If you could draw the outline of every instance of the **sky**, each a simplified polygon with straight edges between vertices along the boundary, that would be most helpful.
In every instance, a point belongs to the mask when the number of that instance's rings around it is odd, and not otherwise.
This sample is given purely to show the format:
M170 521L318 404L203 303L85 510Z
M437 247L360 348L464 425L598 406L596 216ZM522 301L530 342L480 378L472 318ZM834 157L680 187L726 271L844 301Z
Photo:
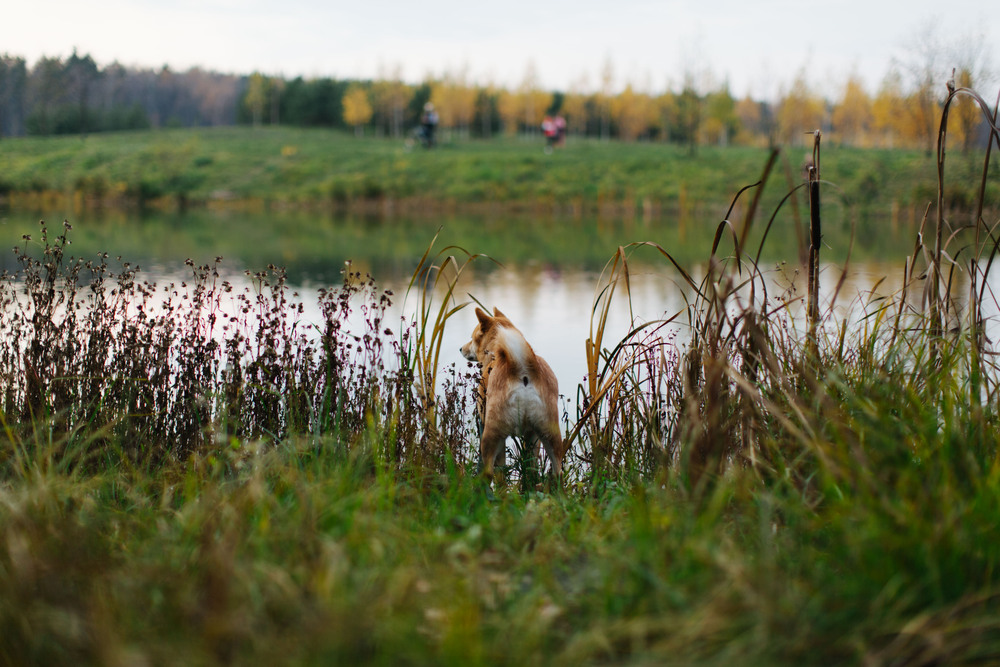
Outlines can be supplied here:
M596 90L603 72L611 71L614 90L629 84L652 93L678 87L688 72L705 88L728 82L732 94L770 100L804 70L810 87L834 97L851 72L856 72L874 93L895 58L913 50L915 38L930 26L948 43L978 38L986 44L1000 36L1000 8L987 0L796 0L622 0L532 1L527 0L402 2L395 0L148 0L10 0L0 13L0 53L25 57L31 66L41 55L67 57L74 50L92 56L101 67L117 61L125 65L182 70L196 66L224 73L248 74L254 71L287 77L381 78L399 72L408 83L464 72L470 81L517 88L532 68L541 87L551 90ZM998 53L986 55L994 71Z

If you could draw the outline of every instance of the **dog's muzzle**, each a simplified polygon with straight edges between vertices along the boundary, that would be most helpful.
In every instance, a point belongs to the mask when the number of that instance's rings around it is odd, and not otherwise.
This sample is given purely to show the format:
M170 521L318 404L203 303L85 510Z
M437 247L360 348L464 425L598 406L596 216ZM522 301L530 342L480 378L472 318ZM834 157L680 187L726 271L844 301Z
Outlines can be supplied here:
M460 348L461 354L469 361L474 362L478 361L478 358L475 343L470 341L470 342Z

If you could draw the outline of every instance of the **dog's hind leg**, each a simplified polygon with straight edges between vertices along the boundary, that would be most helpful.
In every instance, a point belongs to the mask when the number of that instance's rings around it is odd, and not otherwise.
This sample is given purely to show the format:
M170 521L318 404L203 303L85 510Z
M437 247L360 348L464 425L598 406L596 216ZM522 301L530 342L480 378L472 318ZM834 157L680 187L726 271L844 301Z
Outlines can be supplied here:
M481 443L482 475L489 481L494 480L495 474L495 466L500 459L501 470L506 461L505 442L505 435L497 428L487 425L482 434ZM502 472L498 481L502 482Z
M544 446L551 465L553 480L555 487L561 485L563 459L565 454L563 440L557 425L540 439Z
M507 454L506 437L501 440L498 454L495 461L495 465L494 478L499 484L504 485L506 484L506 473L508 469Z

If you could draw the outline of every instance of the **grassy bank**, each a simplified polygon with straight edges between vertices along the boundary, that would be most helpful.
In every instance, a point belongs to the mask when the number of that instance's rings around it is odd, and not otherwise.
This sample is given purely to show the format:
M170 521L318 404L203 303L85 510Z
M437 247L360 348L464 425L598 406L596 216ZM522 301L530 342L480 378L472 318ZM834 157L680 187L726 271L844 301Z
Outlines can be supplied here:
M785 451L784 464L815 476L805 487L781 472L766 483L746 470L734 470L705 494L694 496L674 477L590 496L535 497L512 494L491 503L468 478L393 471L379 455L376 440L347 455L337 442L235 445L152 473L123 467L93 475L61 456L58 462L34 451L0 485L0 659L6 664L363 664L528 665L556 664L984 664L1000 659L1000 614L995 527L1000 504L1000 479L994 464L971 454L965 431L947 427L941 436L928 418L910 425L867 417L872 398L857 396L842 404L857 415L851 439L864 440L869 462L848 442L817 440L817 452L833 458L823 465L802 449ZM931 417L913 398L882 392L876 405Z
M477 478L470 378L440 369L438 400L428 405L411 356L432 353L436 313L397 340L380 319L383 294L354 274L323 302L324 320L311 335L294 322L295 305L277 272L259 273L256 289L237 296L206 267L193 267L188 296L154 310L149 295L165 291L140 282L128 268L117 274L68 259L64 240L44 237L38 258L20 253L18 281L3 283L4 320L0 465L0 657L8 664L326 664L337 662L376 664L721 664L965 664L1000 659L999 550L993 535L1000 506L1000 421L996 367L977 375L984 361L976 335L935 335L931 320L910 315L905 296L878 305L848 339L833 325L812 344L769 298L740 306L732 274L719 265L692 305L693 341L676 345L644 330L620 342L596 339L593 373L568 427L578 438L561 493L537 493L538 471L513 467L510 486L491 497ZM351 310L365 314L365 332L344 328ZM608 282L625 289L621 273Z
M1000 661L1000 547L995 537L1000 499L1000 382L985 304L996 301L985 274L998 250L982 218L962 239L929 228L912 240L901 292L859 304L861 317L824 309L818 300L819 245L812 245L808 294L773 293L754 258L759 250L722 223L706 251L705 276L695 280L662 245L641 245L672 270L689 295L684 309L668 318L688 336L647 321L619 341L604 338L610 303L629 297L631 246L610 250L584 348L588 372L563 420L570 451L561 485L511 444L506 484L477 475L476 369L440 365L436 348L451 317L467 305L453 293L462 273L484 260L459 248L428 249L414 269L408 296L417 302L415 321L397 331L384 317L392 295L348 269L341 288L320 295L320 319L306 323L281 269L267 268L239 292L209 264L192 263L186 284L153 285L133 268L70 258L70 229L38 232L14 252L15 272L0 278L0 661L11 664L795 664L980 664ZM822 240L820 206L813 206L810 239Z
M346 208L383 215L440 213L454 210L550 213L636 217L695 217L726 206L734 185L756 182L769 155L766 149L703 147L693 157L683 148L671 145L571 140L565 149L544 156L541 141L507 138L486 141L446 140L436 151L407 150L401 140L361 138L333 131L284 128L220 128L5 140L0 147L0 196L17 208L51 208L54 202L81 211L97 206L133 207L226 206L255 210L273 207ZM862 214L886 220L916 206L919 215L937 191L932 157L909 151L842 149L830 150L824 163L824 176L841 190L828 204L847 200ZM773 205L791 182L801 183L805 151L791 148L781 155L766 204ZM967 162L948 192L950 202L963 206L974 198L975 188L966 187L982 162L954 159L954 169Z

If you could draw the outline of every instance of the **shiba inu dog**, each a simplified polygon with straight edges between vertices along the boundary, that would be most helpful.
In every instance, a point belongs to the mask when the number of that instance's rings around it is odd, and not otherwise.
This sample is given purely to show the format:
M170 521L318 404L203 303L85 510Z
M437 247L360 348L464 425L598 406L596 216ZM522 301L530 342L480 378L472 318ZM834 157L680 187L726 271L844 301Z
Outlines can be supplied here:
M524 437L527 446L537 448L538 440L544 445L557 483L561 478L564 449L558 418L558 382L547 362L535 353L522 334L496 307L492 316L482 309L476 308L478 323L469 342L462 346L461 352L466 359L479 362L483 368L479 396L483 427L481 439L482 472L487 479L492 479L497 459L505 452L505 441L508 436Z

